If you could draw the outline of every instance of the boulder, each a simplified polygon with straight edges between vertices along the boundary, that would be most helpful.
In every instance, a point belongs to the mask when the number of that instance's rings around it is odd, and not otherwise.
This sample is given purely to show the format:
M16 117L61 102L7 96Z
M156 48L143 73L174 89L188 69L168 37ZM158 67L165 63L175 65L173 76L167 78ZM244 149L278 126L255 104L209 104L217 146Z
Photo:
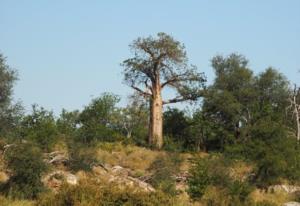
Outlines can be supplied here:
M300 203L296 202L287 202L289 203L284 203L283 206L300 206Z
M50 164L66 164L69 160L69 158L65 152L57 151L53 151L55 152L47 153L45 155L45 161Z
M297 192L300 192L300 188L299 186L291 185L272 185L274 186L270 186L268 189L269 192L284 192L289 194Z
M118 176L122 176L126 177L128 176L130 172L129 169L124 168L120 166L115 166L110 169L111 173Z
M142 190L148 192L152 192L156 190L149 184L143 181L138 179L131 176L129 176L133 173L130 169L121 167L122 166L115 166L111 167L109 166L99 165L93 167L92 170L97 177L101 178L106 179L108 182L116 184L120 186L121 187L132 187L137 189L138 190Z
M73 174L69 172L60 170L56 170L56 171L50 173L46 175L42 178L42 182L48 187L54 190L58 189L63 183L64 182L65 182L71 185L74 185L78 184L78 177Z
M3 183L8 181L9 179L9 178L8 174L2 171L0 171L0 183Z
M99 176L103 176L107 174L108 173L108 169L104 168L106 167L100 166L93 166L92 169L93 173Z

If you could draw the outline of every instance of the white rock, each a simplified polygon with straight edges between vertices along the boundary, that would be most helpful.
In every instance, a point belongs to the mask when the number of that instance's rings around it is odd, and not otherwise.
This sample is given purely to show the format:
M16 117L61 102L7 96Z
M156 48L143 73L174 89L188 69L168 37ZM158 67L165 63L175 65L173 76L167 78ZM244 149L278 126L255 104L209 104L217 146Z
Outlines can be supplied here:
M272 185L274 186L270 186L268 189L268 191L273 192L271 191L278 192L285 192L291 194L289 193L294 193L300 191L300 187L299 186L289 185Z
M76 185L78 183L78 179L75 175L71 174L67 174L66 177L66 182L72 185Z
M296 202L287 202L289 203L284 203L283 206L300 206L300 203Z

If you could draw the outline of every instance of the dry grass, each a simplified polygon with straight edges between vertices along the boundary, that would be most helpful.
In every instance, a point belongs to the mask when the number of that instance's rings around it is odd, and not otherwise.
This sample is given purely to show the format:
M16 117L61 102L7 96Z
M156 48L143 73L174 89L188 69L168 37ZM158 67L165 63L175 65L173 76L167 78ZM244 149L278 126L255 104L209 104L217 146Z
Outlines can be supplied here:
M6 198L2 196L0 196L0 205L3 206L33 206L35 205L34 201L22 200L13 200Z
M96 157L98 161L101 161L107 164L113 165L117 165L137 171L144 171L148 169L151 164L156 158L158 155L163 153L165 152L158 151L154 151L141 147L139 147L131 145L123 145L120 143L102 143L98 145L97 144L97 148Z
M53 150L51 151L59 151L63 152L68 153L68 148L67 143L63 140L67 137L64 137L64 135L62 135L59 137L57 138L60 139L59 141L55 143L51 149Z
M198 152L193 154L189 153L181 153L180 156L182 160L181 167L180 165L180 170L184 172L184 171L188 171L190 168L192 164L191 165L191 160L195 158L203 158L208 156L210 154L203 152Z
M5 172L5 164L4 159L2 154L0 154L0 183L6 182L7 181L9 177L8 176Z
M264 192L260 190L257 189L250 194L250 195L252 199L256 202L260 202L265 201L270 202L279 206L284 205L282 204L293 200L294 199L293 195L283 192L270 193Z
M252 172L253 170L253 166L242 161L235 161L231 168L230 169L230 176L236 180L244 181Z
M177 202L176 200L177 205L175 206L204 206L201 202L197 201L191 201L190 197L189 196L186 192L184 192L180 193L179 195L177 195L176 199L177 197Z

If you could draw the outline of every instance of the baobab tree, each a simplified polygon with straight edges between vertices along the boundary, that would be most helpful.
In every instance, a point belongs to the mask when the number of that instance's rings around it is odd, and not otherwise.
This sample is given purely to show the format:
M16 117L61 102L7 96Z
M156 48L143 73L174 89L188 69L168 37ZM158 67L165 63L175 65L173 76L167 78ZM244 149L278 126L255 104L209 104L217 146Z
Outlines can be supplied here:
M159 150L163 144L163 120L162 116L163 110L163 105L191 100L195 100L202 95L205 79L203 73L198 72L196 67L188 64L188 60L184 45L177 41L171 36L164 33L158 33L156 37L138 38L130 45L133 55L133 57L123 61L124 73L124 79L125 83L138 92L149 101L150 114L149 129L149 144ZM174 89L176 93L175 97L167 100L163 100L162 95L162 90L167 87Z

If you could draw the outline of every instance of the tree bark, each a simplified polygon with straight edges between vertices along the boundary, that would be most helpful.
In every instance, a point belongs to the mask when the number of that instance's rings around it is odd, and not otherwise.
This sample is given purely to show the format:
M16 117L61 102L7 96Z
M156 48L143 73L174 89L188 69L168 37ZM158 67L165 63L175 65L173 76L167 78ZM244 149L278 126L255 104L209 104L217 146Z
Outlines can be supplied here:
M163 145L163 120L162 109L163 105L162 100L160 88L157 88L152 97L150 101L150 115L149 134L149 144L154 147L158 149L161 149Z
M297 95L299 95L299 90L297 90L296 84L295 86L293 95L289 98L290 104L289 109L292 108L293 110L293 115L295 115L296 125L297 129L296 127L296 137L299 144L300 140L300 106L298 102L297 101Z
M295 109L296 117L297 131L297 139L299 143L300 140L300 121L299 108L298 110L299 105L296 104Z

